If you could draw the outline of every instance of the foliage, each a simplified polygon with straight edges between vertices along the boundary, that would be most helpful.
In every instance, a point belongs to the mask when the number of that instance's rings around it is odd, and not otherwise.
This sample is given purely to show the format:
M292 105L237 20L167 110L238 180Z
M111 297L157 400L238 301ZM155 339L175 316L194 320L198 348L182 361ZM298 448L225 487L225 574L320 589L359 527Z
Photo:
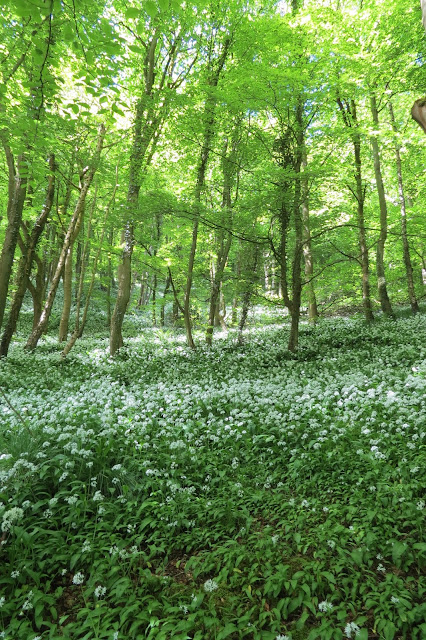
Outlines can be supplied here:
M425 319L421 316L379 321L369 327L358 319L324 319L316 328L302 326L302 347L296 355L286 351L286 328L251 328L250 339L243 347L229 337L195 353L183 346L177 335L138 326L138 338L113 361L106 353L104 340L83 338L65 362L49 341L35 354L23 354L18 346L0 364L2 407L0 507L1 534L0 617L8 640L108 638L283 639L379 638L385 640L425 637L426 543L424 538L425 388Z

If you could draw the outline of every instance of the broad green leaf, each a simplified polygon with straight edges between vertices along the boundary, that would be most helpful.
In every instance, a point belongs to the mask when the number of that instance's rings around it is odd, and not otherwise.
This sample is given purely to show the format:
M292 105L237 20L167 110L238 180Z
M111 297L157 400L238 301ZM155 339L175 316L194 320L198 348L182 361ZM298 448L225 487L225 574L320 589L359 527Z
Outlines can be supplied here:
M126 19L137 19L140 15L140 11L138 8L130 7L127 9L126 10L125 15Z
M153 18L157 15L157 8L156 3L151 0L146 0L143 4L145 10L150 17Z

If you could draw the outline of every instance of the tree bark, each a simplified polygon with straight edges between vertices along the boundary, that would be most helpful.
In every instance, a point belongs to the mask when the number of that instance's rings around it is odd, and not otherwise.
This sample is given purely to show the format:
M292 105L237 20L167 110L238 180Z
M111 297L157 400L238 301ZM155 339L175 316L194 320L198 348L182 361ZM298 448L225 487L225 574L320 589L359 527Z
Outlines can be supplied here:
M7 322L2 336L0 348L0 356L7 356L11 340L15 331L25 293L28 287L29 280L35 252L37 244L42 233L51 210L53 203L55 188L55 161L53 153L49 160L50 175L48 179L48 184L45 202L41 212L34 224L28 239L26 246L19 264L16 282L16 290Z
M238 132L236 131L229 156L226 155L227 145L226 141L223 153L222 169L223 177L222 206L222 227L219 232L219 246L217 258L217 263L212 271L208 324L206 332L206 342L208 346L212 345L214 326L217 320L222 327L225 319L221 319L221 315L219 309L219 301L223 276L229 253L232 241L232 236L230 232L225 230L225 225L232 225L232 203L231 192L236 171L235 156L238 142L237 138Z
M357 205L357 220L359 232L359 241L362 276L362 285L363 305L365 317L368 323L372 322L374 318L371 301L368 248L366 240L364 209L365 194L362 183L361 141L357 118L356 103L352 99L349 114L349 125L351 129L355 163L355 179L356 187L355 194Z
M34 350L40 338L47 326L56 293L64 266L70 244L77 225L83 213L86 197L92 182L99 163L105 135L105 127L101 125L99 132L96 151L92 160L82 180L80 192L64 241L55 272L50 284L50 289L39 321L29 337L25 347L28 350Z
M240 319L238 327L238 343L242 345L244 340L243 333L246 323L253 293L253 288L255 281L258 264L259 254L259 249L258 245L255 245L253 251L251 264L249 256L247 263L248 269L246 286L242 298L242 307Z
M313 279L314 272L312 251L311 244L310 221L309 216L309 187L307 173L307 157L306 150L304 147L302 164L303 168L301 191L301 207L303 230L303 250L308 303L308 319L310 323L315 324L318 317L318 313L317 304Z
M76 226L69 247L64 269L63 278L64 297L63 306L59 328L58 342L61 343L67 340L69 328L69 321L72 302L73 263L73 252L74 244L80 232L83 223L84 213L84 208ZM90 217L92 218L96 205L97 184L96 184ZM76 295L78 295L78 285L76 288ZM76 267L76 273L78 272L77 265ZM82 267L80 263L80 270ZM79 277L78 282L81 281Z
M411 260L407 232L407 227L406 204L404 192L404 187L402 175L402 167L400 153L400 147L396 138L395 141L395 155L398 183L398 190L400 203L401 217L401 233L403 248L403 255L407 281L407 285L411 309L414 314L419 312L419 307L415 292L413 274L413 270ZM392 127L396 134L397 130L392 103L389 101L389 110Z
M8 222L6 230L5 237L0 258L0 329L3 322L9 285L18 237L20 227L21 223L27 186L27 170L25 156L23 155L18 156L16 166L13 155L9 146L4 141L3 145L5 152L8 169L8 197L7 214Z
M301 210L301 171L303 155L304 141L304 131L303 114L304 104L301 96L299 96L296 108L296 148L294 168L295 174L295 183L294 192L293 211L295 235L295 245L292 268L292 303L290 308L291 318L291 326L288 346L288 350L292 352L296 351L298 347L300 313L302 286L301 266L303 250L303 228Z
M98 261L102 250L102 246L104 239L109 215L110 211L114 204L118 183L118 166L116 169L116 179L115 184L111 198L106 208L104 222L98 249L96 253L92 269L91 278L86 296L85 304L81 321L80 320L80 303L82 295L84 276L85 264L88 251L88 246L84 252L84 259L82 262L82 270L80 278L76 314L76 318L74 330L68 342L65 346L61 355L62 358L65 358L71 350L76 342L83 334L84 328L86 323L89 305L95 281ZM88 243L90 238L89 234Z
M384 250L387 237L387 208L381 168L378 140L376 135L371 135L371 143L373 155L376 184L379 202L380 214L380 235L377 243L376 262L376 269L378 281L378 289L380 302L383 313L388 316L393 317L393 310L388 296L384 264ZM374 94L370 95L370 104L373 121L376 131L379 129L379 122L376 98Z
M211 145L214 135L215 122L216 100L214 95L211 91L207 96L205 103L204 114L204 137L198 164L196 185L194 196L195 208L190 251L189 257L183 308L184 312L184 321L186 333L187 343L190 348L194 349L195 345L192 334L192 324L190 312L190 302L193 277L193 273L197 244L201 199L201 195L204 185L206 169L210 152ZM212 71L210 77L207 82L210 89L216 88L230 49L231 42L230 38L226 38L220 55L217 61L216 67Z
M134 126L132 150L130 162L129 184L126 205L126 221L121 235L122 249L121 261L118 266L118 288L116 301L110 327L110 355L114 356L118 349L123 347L122 326L126 310L130 299L131 289L131 266L134 241L134 232L133 223L134 213L137 208L142 176L142 168L145 156L158 126L158 118L155 118L155 109L153 101L153 96L155 73L155 55L158 42L158 38L155 33L148 45L144 64L144 77L145 85L144 92L137 103Z

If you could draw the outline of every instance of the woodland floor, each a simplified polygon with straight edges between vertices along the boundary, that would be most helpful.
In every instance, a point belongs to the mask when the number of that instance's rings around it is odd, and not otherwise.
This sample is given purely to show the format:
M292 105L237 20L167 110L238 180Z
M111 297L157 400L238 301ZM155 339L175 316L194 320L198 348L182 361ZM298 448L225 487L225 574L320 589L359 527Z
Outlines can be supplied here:
M45 340L33 354L26 354L18 343L0 367L2 429L0 435L0 625L7 640L66 639L249 640L426 639L425 445L426 316L420 316L378 321L368 328L361 319L323 319L315 329L303 324L298 355L287 353L288 326L251 328L244 346L237 346L234 333L215 342L212 349L188 350L178 335L148 328L138 329L114 361L107 356L105 338L83 338L64 363L53 339Z

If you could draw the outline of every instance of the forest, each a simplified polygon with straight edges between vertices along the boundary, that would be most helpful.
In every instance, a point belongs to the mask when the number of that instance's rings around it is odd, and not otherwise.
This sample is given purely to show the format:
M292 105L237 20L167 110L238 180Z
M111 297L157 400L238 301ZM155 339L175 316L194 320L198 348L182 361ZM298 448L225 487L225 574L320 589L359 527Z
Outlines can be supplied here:
M416 0L36 0L10 0L0 6L0 50L0 638L7 640L344 640L424 640L426 636L425 444L426 434L426 268L424 206L426 199L426 5Z

